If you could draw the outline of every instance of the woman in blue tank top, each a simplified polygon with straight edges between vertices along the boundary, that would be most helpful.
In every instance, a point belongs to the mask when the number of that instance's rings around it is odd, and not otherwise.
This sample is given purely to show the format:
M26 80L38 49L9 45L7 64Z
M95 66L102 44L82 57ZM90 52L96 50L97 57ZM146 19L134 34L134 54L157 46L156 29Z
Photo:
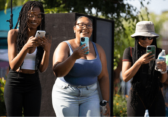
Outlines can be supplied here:
M61 42L55 50L53 57L53 71L57 78L52 91L52 102L54 110L55 110L56 116L60 117L71 116L75 117L80 116L90 117L93 116L100 117L100 104L99 106L100 101L98 93L97 85L97 81L99 83L103 99L104 100L109 101L109 77L107 67L106 56L104 51L101 46L93 42L89 41L89 48L84 45L80 46L80 37L91 37L93 29L92 28L92 22L88 17L82 16L77 19L74 28L74 32L76 37L67 41ZM106 106L107 110L105 115L110 115L110 108L108 102ZM89 52L88 55L84 53Z

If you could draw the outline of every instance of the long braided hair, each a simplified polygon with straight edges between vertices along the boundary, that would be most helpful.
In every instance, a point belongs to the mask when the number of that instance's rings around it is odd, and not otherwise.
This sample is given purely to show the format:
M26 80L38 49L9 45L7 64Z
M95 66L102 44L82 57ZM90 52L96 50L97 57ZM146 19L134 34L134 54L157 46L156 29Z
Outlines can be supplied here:
M16 29L19 23L19 29L17 39L17 48L18 54L22 48L25 44L28 38L27 29L28 31L28 24L27 26L28 18L28 12L29 10L34 8L37 7L41 9L39 10L43 13L41 14L42 16L41 24L37 27L37 30L45 30L45 22L44 9L41 2L35 1L29 1L25 3L22 8L20 12L18 20L16 24L15 29ZM40 65L42 58L44 50L42 50L44 49L40 46L37 47L36 61L37 65L36 63L36 67L37 69Z
M149 109L150 107L153 102L153 101L159 90L159 87L160 83L159 78L161 77L161 73L157 71L154 70L155 65L155 61L151 61L148 65L149 65L147 73L148 77L146 83L147 81L147 84L144 89L142 86L141 78L142 79L141 75L142 73L142 68L143 70L142 65L140 68L133 78L131 84L132 82L132 88L133 88L132 92L132 96L131 105L134 107L137 101L140 97L136 95L142 95L146 101L144 103L146 102L146 105ZM140 52L140 46L138 42L138 37L135 37L135 45L133 54L132 58L133 62L133 64L139 59L141 55ZM158 48L157 47L156 38L154 38L152 44L150 45L155 45L156 47L156 53L155 58L157 59L158 54L160 53L160 49Z
M40 8L41 13L42 11L42 16L43 20L42 18L41 23L37 28L37 30L44 30L45 28L45 23L44 10L41 2L35 1L29 1L25 3L22 8L19 15L18 20L16 24L15 29L17 28L17 27L19 23L19 28L17 40L17 51L19 52L22 48L26 42L28 37L27 33L28 25L27 26L28 18L28 11L33 8L36 7Z

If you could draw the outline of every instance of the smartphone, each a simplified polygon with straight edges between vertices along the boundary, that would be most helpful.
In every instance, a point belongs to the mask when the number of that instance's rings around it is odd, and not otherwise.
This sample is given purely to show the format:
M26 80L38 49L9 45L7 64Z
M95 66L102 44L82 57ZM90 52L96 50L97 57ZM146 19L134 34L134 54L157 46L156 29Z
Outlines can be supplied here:
M85 44L85 47L88 47L89 50L89 38L87 37L81 37L80 40L80 46L84 44ZM89 54L89 51L88 51L84 54ZM83 48L84 48L84 47L83 46Z
M156 46L154 45L150 45L146 47L146 53L153 52L149 55L154 55L154 59L155 58L156 50Z
M46 33L46 31L42 30L37 30L35 36L36 37L44 37Z

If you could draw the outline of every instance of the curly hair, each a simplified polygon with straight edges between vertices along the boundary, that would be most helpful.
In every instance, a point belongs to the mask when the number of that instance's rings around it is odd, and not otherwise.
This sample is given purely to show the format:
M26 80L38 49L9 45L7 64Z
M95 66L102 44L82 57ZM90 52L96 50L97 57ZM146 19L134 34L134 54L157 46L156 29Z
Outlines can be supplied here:
M28 18L28 11L33 8L37 7L41 9L40 10L43 14L42 13L43 20L42 18L41 23L37 28L37 30L44 30L45 28L45 20L44 13L44 9L41 2L35 1L29 1L25 3L22 8L19 14L18 20L16 24L15 29L17 28L19 22L19 28L17 40L17 51L19 52L22 48L26 42L28 37L27 33L28 25L27 26Z
M142 65L140 68L133 78L131 84L132 82L132 88L133 88L132 90L131 105L134 107L138 99L139 98L141 98L138 96L143 96L144 100L146 101L143 103L147 105L145 106L149 108L153 102L153 101L159 90L159 87L160 83L159 79L161 76L160 72L154 70L155 65L155 61L151 61L149 64L149 67L147 72L148 78L146 79L147 84L143 90L142 84L142 80L141 82L142 76L141 78L142 70ZM133 64L137 61L142 54L142 52L140 52L140 45L138 43L138 39L136 36L135 41L135 45L133 54L132 59L133 60ZM156 47L156 53L155 57L157 60L158 53L159 55L160 50L161 49L157 48L156 38L154 39L153 40L153 41L151 45L155 45Z

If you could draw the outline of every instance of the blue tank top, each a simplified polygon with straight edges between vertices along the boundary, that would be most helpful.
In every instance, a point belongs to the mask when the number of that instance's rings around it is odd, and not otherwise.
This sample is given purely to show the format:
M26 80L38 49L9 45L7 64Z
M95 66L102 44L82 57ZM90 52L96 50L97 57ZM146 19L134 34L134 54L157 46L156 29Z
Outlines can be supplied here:
M96 58L92 60L80 59L78 59L76 60L74 65L70 71L66 76L62 77L57 77L59 78L63 81L68 83L72 85L77 85L77 86L79 85L84 86L91 85L97 82L98 76L101 72L102 70L102 66L96 46L94 42L92 42L93 44L96 55ZM68 41L64 41L68 44L70 51L70 56L72 55L73 51L71 46L69 42Z

